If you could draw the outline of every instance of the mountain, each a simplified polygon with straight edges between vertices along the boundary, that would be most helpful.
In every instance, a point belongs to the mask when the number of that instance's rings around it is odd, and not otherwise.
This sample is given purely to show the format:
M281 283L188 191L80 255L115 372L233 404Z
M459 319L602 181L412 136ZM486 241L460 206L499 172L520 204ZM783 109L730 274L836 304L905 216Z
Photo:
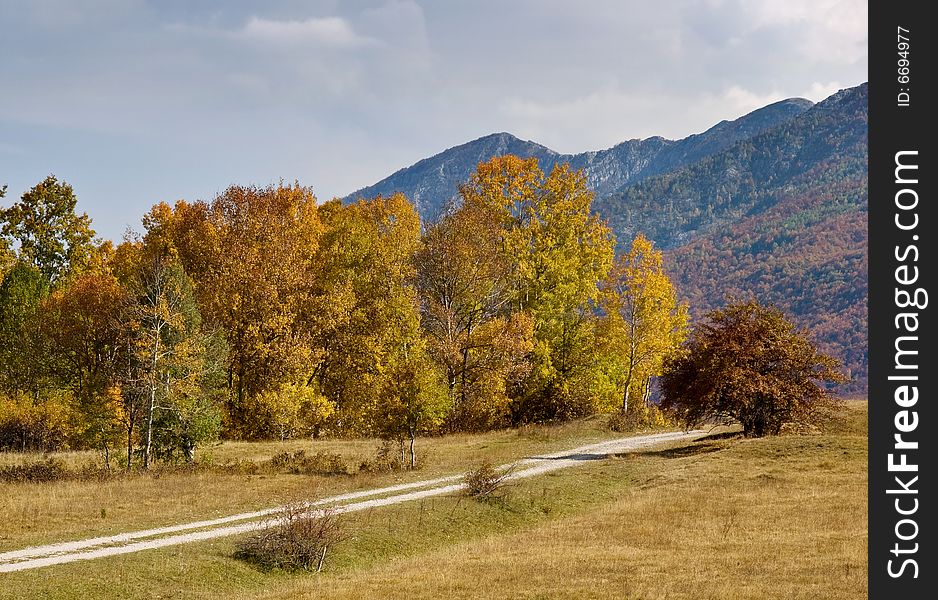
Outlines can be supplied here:
M668 252L668 261L679 291L696 315L723 304L726 298L752 296L778 305L812 333L822 349L841 359L855 380L841 391L862 391L866 388L867 356L867 224L868 202L867 150L868 142L867 84L837 93L785 123L728 147L691 165L643 181L595 200L593 209L608 220L621 245L642 231Z
M543 170L548 171L556 164L569 163L572 167L584 170L589 187L598 195L608 194L648 177L671 171L723 150L740 140L744 140L787 121L809 109L814 104L804 99L789 99L764 107L733 121L723 121L704 132L676 141L658 137L623 142L609 149L577 154L561 154L534 142L521 140L507 133L497 133L451 148L399 171L373 185L361 189L346 197L344 201L402 192L413 201L423 218L431 219L438 215L447 202L456 196L459 184L466 181L479 163L495 156L511 154L526 158L535 156Z

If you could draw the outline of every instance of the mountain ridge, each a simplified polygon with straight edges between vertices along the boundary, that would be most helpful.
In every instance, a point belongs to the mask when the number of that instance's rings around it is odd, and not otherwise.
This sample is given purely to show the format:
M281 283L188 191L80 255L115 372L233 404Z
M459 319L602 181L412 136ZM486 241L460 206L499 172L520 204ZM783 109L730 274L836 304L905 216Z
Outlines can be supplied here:
M570 154L562 154L536 142L519 138L508 132L492 133L450 148L398 170L375 184L362 188L342 198L346 202L359 198L403 192L414 204L423 218L431 220L439 215L445 205L457 195L458 185L466 181L478 163L495 156L513 154L526 158L535 157L545 172L562 163L569 163L574 169L583 169L589 186L597 196L613 192L642 179L675 169L722 150L740 139L744 139L788 120L814 106L811 101L801 98L791 98L767 105L731 121L724 120L699 133L677 140L672 140L659 136L626 140L606 149Z

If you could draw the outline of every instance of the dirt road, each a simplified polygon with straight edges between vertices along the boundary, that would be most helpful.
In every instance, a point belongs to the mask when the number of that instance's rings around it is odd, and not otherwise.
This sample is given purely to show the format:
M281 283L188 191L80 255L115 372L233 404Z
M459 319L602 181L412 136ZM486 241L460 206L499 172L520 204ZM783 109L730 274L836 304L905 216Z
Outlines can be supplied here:
M209 520L198 521L164 527L26 548L0 554L0 573L25 570L82 560L87 560L213 539L245 533L267 527L276 517L276 513L283 507L274 507L269 509ZM615 439L558 452L526 458L500 468L512 468L510 479L522 479L604 458L608 455L631 451L663 442L692 440L705 432L699 431L654 434ZM458 492L464 487L461 474L350 493L309 501L308 505L312 516L326 509L339 513L354 512Z

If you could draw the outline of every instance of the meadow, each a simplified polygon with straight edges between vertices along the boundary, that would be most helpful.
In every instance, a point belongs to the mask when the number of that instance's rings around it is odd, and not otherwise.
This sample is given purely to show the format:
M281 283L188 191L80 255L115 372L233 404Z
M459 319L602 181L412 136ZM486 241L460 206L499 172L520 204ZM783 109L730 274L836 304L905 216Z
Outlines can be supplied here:
M346 516L343 524L348 535L322 573L266 572L233 558L237 537L4 575L0 598L293 598L297 597L380 598L854 598L866 597L866 402L849 402L842 419L821 431L753 439L720 432L693 443L636 452L517 482L503 503L482 503L459 496L440 497ZM82 483L17 484L4 489L4 515L17 514L3 523L4 548L20 547L28 540L84 536L89 526L76 526L81 520L97 519L91 528L116 530L157 520L158 503L139 505L152 493L168 504L179 493L178 512L166 511L161 518L233 512L236 504L256 506L314 486L321 493L331 486L371 486L380 479L400 478L400 474L315 477L298 475L229 480L211 475L176 474L165 478L137 478L113 483L109 492L81 490ZM433 439L425 470L404 475L421 478L488 458L494 461L610 435L597 421L582 421L568 426ZM217 447L218 455L262 457L279 448L277 444ZM64 508L83 497L96 500L71 522ZM106 498L128 505L101 519L97 505ZM347 452L366 451L370 442L306 442L344 445ZM31 519L29 529L15 523L23 515ZM43 527L44 510L51 525Z

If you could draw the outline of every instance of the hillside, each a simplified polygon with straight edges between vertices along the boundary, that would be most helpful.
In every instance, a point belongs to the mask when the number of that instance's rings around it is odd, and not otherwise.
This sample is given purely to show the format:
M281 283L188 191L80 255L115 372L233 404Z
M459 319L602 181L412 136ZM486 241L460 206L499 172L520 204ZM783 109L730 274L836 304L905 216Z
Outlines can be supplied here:
M812 106L810 101L802 99L789 99L769 105L733 121L724 121L701 133L676 141L658 137L625 141L609 149L575 154L561 154L534 142L521 140L508 133L497 133L451 148L399 171L373 185L361 189L346 197L346 201L364 197L369 198L379 194L386 196L398 191L403 193L414 202L423 218L431 219L438 215L443 206L456 195L460 184L466 181L478 163L505 154L537 158L542 169L547 171L557 164L568 163L575 168L584 170L589 187L598 195L608 194L648 177L671 171L723 150L740 141L783 123L800 114Z
M690 300L694 315L724 303L724 298L754 295L764 301L775 303L794 316L798 324L810 328L823 348L843 359L855 381L843 391L865 390L867 362L866 316L867 278L867 84L835 94L791 121L678 171L648 179L617 194L599 198L593 207L608 219L621 244L641 231L669 250L670 262L681 295Z

